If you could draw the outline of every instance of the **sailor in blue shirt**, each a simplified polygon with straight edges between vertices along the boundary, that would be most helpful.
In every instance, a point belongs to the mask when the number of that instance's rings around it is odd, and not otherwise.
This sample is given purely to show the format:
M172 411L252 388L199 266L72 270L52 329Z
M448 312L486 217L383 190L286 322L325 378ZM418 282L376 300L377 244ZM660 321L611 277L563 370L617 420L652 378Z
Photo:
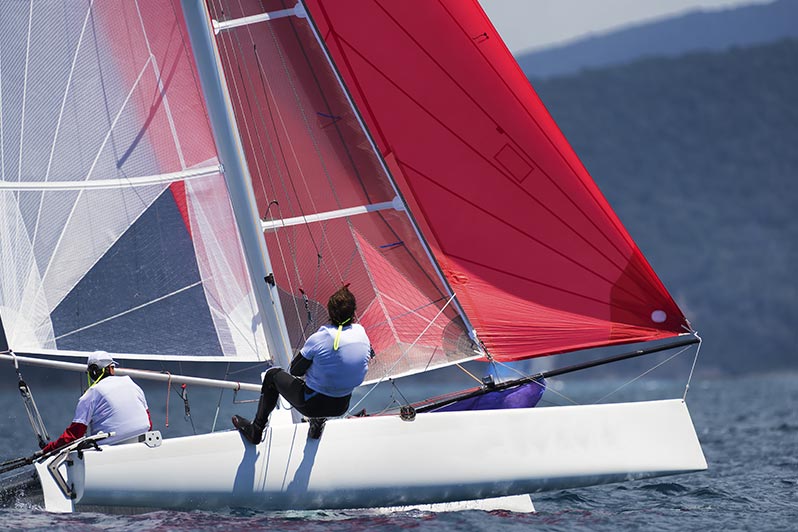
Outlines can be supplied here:
M307 339L305 344L291 362L290 373L275 367L268 370L264 377L256 418L252 422L236 414L232 419L233 425L253 444L260 443L270 415L281 395L295 408L308 418L316 419L343 415L348 409L353 389L362 383L368 370L368 364L373 354L368 336L362 326L353 322L355 318L356 303L354 295L344 286L330 297L327 306L331 325L325 325ZM310 437L319 437L323 424L311 424Z

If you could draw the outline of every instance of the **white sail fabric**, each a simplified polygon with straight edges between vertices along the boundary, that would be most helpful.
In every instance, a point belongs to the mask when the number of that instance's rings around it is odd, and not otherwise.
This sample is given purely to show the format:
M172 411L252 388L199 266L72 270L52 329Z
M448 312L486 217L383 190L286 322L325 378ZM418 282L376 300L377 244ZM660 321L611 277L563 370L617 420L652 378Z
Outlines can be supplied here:
M10 347L16 350L108 351L120 354L143 354L164 358L191 356L265 360L268 356L230 204L196 78L189 44L178 5L152 0L82 0L70 1L0 2L0 312ZM201 177L181 179L180 172L201 169ZM80 182L104 182L104 188L79 187ZM47 184L70 183L71 190L49 189ZM151 176L145 185L136 179Z

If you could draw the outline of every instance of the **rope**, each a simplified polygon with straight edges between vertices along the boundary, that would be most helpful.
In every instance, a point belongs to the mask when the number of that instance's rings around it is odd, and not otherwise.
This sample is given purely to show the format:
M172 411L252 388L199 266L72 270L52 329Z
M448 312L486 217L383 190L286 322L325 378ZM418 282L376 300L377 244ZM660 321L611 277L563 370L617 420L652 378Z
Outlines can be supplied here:
M650 373L685 352L690 346L685 346L679 351L648 370L629 381L620 386L611 392L605 395L592 404L597 404L612 395Z
M16 355L10 348L7 352L12 356L16 372L18 376L18 386L29 421L38 441L40 447L44 446L50 438L29 387L25 382L20 371Z
M459 363L455 364L455 365L473 379L481 385L482 383L481 379L480 379L466 369Z
M172 377L170 372L167 371L168 378L167 383L166 406L165 427L168 428L169 426L169 399L171 388L171 381Z
M454 295L452 295L445 304L412 343L383 375L354 406L350 408L347 414L351 414L376 388L380 384L386 379L393 370L405 357L412 349L420 339L445 310L454 299Z
M688 378L683 396L683 401L686 401L686 396L689 390L690 384L699 355L702 342L701 337L694 331L692 331L694 336L699 340L698 346L697 346L695 355Z

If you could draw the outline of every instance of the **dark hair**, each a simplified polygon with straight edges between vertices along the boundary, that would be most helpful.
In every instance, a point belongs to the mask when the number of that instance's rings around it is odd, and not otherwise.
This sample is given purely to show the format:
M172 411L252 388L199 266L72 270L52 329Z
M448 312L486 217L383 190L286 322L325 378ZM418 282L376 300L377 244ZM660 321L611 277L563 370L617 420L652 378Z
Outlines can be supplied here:
M327 305L328 314L331 321L334 326L349 324L353 322L356 309L356 301L354 295L349 291L348 286L343 286L329 298Z
M92 381L96 381L102 376L106 376L108 375L103 375L104 367L102 368L96 364L92 364L87 368L87 372Z

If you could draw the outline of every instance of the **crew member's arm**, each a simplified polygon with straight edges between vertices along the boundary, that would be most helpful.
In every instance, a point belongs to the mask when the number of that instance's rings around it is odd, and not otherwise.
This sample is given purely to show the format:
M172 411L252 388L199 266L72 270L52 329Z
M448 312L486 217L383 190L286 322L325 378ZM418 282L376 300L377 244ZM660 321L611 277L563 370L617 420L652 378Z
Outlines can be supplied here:
M85 424L72 422L65 430L59 438L49 443L42 448L42 453L45 454L51 451L64 446L82 437L86 434L87 427Z
M303 376L307 371L311 365L312 361L306 358L299 351L293 359L290 365L289 371L291 375L296 376Z

